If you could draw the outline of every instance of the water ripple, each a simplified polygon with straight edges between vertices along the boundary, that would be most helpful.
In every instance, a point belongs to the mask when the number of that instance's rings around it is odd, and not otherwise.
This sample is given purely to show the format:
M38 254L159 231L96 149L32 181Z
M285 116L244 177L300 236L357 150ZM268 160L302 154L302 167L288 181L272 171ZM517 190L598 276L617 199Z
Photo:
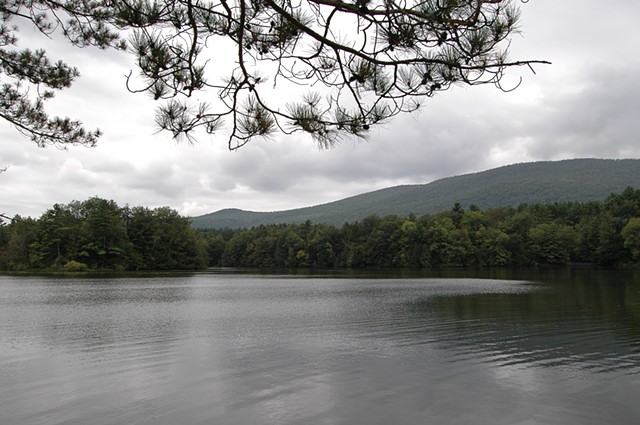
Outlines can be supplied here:
M169 425L174 424L344 424L489 423L499 425L526 423L584 425L607 423L632 423L640 414L635 398L640 388L640 337L636 320L640 315L640 306L622 290L637 293L636 286L550 285L480 279L299 279L201 275L190 279L93 281L40 282L3 279L0 291L0 418L7 424Z

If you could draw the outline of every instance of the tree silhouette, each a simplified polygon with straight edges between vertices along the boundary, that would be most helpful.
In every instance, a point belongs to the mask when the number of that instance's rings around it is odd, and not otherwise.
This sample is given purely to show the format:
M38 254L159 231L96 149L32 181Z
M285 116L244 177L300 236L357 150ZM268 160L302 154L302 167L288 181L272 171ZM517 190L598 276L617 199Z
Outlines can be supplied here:
M62 62L51 63L43 51L7 49L17 45L16 28L8 26L12 20L27 21L46 34L61 32L73 45L122 48L135 55L138 72L131 71L126 81L129 91L148 93L160 103L156 116L157 125L179 139L196 140L198 128L212 134L227 126L229 149L237 149L256 136L268 137L277 132L310 134L321 147L330 147L346 136L364 137L370 128L398 114L417 110L424 100L457 84L468 85L493 84L500 88L506 68L548 62L536 60L508 60L507 53L511 38L518 30L519 8L516 0L313 0L35 1L0 1L0 11L3 21L0 30L0 115L40 145L75 143L94 145L100 131L85 131L79 122L63 118L49 118L42 105L55 91L69 86L79 73ZM31 92L25 84L45 88Z

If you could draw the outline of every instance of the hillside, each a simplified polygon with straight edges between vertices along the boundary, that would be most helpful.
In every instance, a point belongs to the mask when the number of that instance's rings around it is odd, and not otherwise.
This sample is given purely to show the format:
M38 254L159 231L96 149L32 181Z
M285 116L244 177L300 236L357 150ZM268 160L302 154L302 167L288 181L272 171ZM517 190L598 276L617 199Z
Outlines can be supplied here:
M352 222L374 214L381 216L393 214L406 215L413 213L419 215L435 213L448 210L458 201L465 209L473 203L483 209L501 206L517 206L524 203L550 203L564 201L579 201L602 200L612 193L619 193L628 186L637 187L640 183L640 160L634 159L615 160L595 159L575 159L571 160L515 164L486 171L441 179L428 184L396 186L347 198L342 200L316 206L276 212L257 212L228 209L192 218L192 225L197 228L238 228L255 226L263 224L299 223L309 220L314 223L325 223L339 226L347 222Z

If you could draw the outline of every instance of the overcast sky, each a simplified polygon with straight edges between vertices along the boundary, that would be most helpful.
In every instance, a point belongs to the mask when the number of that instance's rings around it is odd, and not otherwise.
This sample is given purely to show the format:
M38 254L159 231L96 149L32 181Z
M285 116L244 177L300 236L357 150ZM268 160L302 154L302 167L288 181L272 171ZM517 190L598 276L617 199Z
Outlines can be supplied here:
M96 196L115 200L119 205L170 206L185 215L195 216L227 208L272 211L316 205L399 184L427 183L437 179L522 162L590 157L603 158L640 158L640 59L636 53L640 42L640 3L636 0L531 0L522 6L521 36L513 38L511 59L546 59L554 64L536 67L537 76L524 68L509 70L508 80L524 79L520 89L506 94L492 87L457 88L429 100L420 113L396 118L381 128L373 130L369 141L347 141L331 150L320 150L305 136L277 137L270 141L255 140L236 152L228 152L226 136L203 136L197 145L177 144L167 134L154 134L154 104L146 96L127 93L123 78L131 67L130 58L121 53L70 48L63 43L50 42L24 30L19 37L45 46L52 57L61 58L80 69L82 75L71 89L58 93L47 109L53 114L68 115L83 121L88 128L99 128L105 132L96 148L71 147L67 150L37 147L0 121L0 166L9 166L0 176L0 213L37 217L53 205Z

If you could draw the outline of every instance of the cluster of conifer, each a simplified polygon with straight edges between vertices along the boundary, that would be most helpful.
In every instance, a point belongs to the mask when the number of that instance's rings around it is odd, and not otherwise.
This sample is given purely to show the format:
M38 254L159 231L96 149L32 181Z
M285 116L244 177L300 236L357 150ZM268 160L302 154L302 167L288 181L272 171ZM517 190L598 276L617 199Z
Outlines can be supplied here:
M119 207L114 201L97 198L91 198L83 202L75 201L67 205L56 204L38 219L14 217L12 221L0 226L0 269L10 270L41 269L76 271L90 269L138 270L183 270L203 268L206 264L206 248L202 239L197 237L188 220L169 208Z

